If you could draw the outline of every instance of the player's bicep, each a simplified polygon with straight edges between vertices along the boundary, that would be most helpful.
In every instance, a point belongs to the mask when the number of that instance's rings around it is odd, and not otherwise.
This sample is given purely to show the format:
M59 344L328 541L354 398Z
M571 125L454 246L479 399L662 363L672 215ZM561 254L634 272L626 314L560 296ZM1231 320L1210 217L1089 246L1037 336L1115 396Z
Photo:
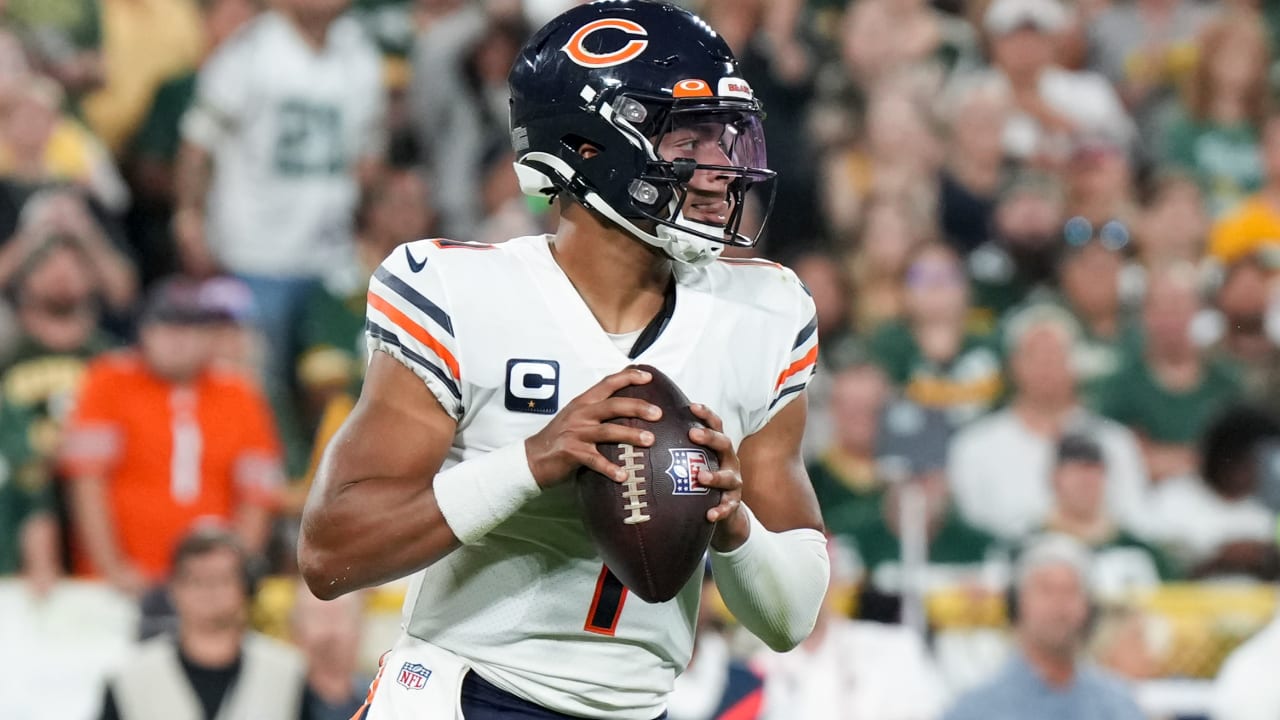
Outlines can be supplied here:
M341 492L343 485L374 479L404 480L420 488L428 485L443 464L455 434L456 422L419 378L397 359L383 352L373 352L357 405L331 442L318 473L317 482L325 484L325 493Z
M801 443L807 412L807 400L802 392L783 407L758 431L741 441L738 454L743 482L743 500L765 527L774 532L803 528L824 529L820 508L805 469L801 453Z

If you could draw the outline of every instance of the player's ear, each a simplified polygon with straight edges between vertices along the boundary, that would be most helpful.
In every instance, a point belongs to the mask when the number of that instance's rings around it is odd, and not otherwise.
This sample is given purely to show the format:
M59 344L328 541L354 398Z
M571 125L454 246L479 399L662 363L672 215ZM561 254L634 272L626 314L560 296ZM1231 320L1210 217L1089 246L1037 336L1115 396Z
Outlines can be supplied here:
M600 151L598 147L589 143L584 143L578 147L578 152L581 157L585 159L591 159L599 155Z

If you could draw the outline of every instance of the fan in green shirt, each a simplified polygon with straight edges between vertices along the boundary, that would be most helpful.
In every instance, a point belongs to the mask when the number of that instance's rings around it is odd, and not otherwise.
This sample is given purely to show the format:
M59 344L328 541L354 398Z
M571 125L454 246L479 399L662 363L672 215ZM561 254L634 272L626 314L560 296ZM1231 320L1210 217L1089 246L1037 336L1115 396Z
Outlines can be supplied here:
M1116 374L1101 383L1096 397L1098 411L1130 427L1142 437L1149 471L1154 479L1196 473L1198 464L1196 447L1203 432L1216 414L1241 394L1235 371L1218 359L1210 357L1193 341L1191 325L1201 306L1193 270L1176 266L1152 273L1142 313L1143 335L1141 347L1128 352Z
M1194 174L1201 184L1211 216L1219 217L1263 185L1263 159L1260 152L1260 130L1266 121L1268 101L1271 95L1269 62L1271 54L1266 30L1255 15L1247 13L1224 13L1208 25L1202 36L1196 65L1188 86L1182 114L1172 121L1165 137L1164 160Z
M862 364L843 369L832 377L829 398L829 413L832 425L832 443L817 459L809 463L807 469L829 533L847 536L879 514L884 490L876 471L876 445L881 413L889 396L889 388L883 373L874 365Z

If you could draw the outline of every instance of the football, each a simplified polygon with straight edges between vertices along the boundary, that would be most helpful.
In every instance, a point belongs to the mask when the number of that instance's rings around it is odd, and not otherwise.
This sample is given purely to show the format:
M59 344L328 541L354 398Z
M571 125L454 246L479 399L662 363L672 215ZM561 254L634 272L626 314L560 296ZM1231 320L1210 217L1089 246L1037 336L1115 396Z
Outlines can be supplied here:
M649 603L671 600L701 566L715 526L706 519L706 512L720 503L721 491L699 485L695 480L697 468L719 469L715 451L690 441L689 430L704 425L691 411L687 397L667 376L649 365L636 365L653 375L650 383L624 387L614 396L640 398L662 408L662 416L656 423L636 418L613 419L617 423L650 430L656 441L648 448L623 444L599 444L600 453L626 470L629 479L620 483L583 466L575 477L586 529L607 567L630 591Z

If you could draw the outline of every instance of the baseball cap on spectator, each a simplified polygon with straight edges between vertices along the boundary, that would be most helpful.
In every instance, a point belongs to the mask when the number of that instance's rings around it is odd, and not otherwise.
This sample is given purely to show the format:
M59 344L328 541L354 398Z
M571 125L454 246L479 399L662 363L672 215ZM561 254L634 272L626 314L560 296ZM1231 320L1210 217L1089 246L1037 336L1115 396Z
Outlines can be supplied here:
M1028 28L1048 33L1056 32L1066 26L1067 18L1065 10L1057 0L994 0L988 8L984 16L983 23L986 30L995 35L1004 35L1021 29Z
M951 425L939 410L926 408L908 400L900 399L887 404L882 413L876 450L877 462L881 471L890 475L901 473L914 477L946 469L947 451L951 435Z
M179 277L159 281L149 293L139 318L139 324L161 323L170 324L204 324L228 319L225 314L202 297L204 283L187 278Z
M214 319L243 325L248 324L254 319L256 310L252 292L245 282L232 277L216 277L204 281L198 289L198 302L213 315Z
M1056 464L1060 466L1069 463L1077 463L1093 465L1104 465L1104 458L1101 447L1095 439L1083 433L1074 432L1065 434L1059 441L1056 456Z

